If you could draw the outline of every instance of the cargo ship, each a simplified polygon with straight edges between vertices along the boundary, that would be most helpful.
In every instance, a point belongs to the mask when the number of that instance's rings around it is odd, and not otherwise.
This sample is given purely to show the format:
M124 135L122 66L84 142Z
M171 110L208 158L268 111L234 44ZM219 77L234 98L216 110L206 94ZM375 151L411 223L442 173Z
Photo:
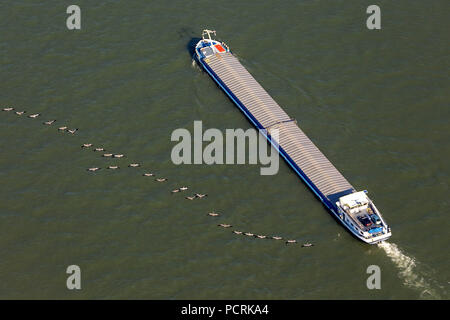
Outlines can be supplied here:
M369 197L366 190L358 191L353 187L298 126L296 121L288 116L285 112L253 77L232 53L228 45L211 37L216 35L215 31L205 29L202 33L202 39L196 43L194 57L203 68L257 129L263 134L296 173L313 192L329 211L352 235L366 243L373 244L386 240L391 236L391 230L375 205Z

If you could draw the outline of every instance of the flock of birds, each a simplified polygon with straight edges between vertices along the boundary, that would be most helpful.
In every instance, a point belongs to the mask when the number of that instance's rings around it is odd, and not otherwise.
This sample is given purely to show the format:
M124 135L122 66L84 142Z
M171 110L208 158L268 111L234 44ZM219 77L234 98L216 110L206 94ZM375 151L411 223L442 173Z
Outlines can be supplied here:
M285 240L285 244L294 244L298 242L294 239L285 239L280 236L271 236L258 234L236 230L231 231L237 235L241 235L260 239ZM86 149L90 149L96 152L103 152L102 157L109 158L125 158L124 154L109 153L104 147L96 147L91 143L83 143L80 148ZM79 129L78 128L70 129L66 126L62 126L57 128L59 132L65 132L73 135L77 133ZM143 177L155 177L156 182L167 182L168 178L156 177L154 173L150 172L144 172ZM193 195L184 197L185 199L190 201L207 197L207 194L195 193ZM10 112L14 111L15 114L22 117L27 111L16 111L14 107L6 107L1 110L4 112ZM183 192L190 188L186 186L182 186L175 189L171 190L172 194ZM56 122L56 118L52 120L44 121L43 125L51 126ZM105 168L113 171L121 168L118 165L110 165ZM134 168L141 167L141 163L130 163L127 167ZM39 113L35 113L27 116L28 118L35 119L42 115ZM103 168L97 167L91 167L86 170L90 172L95 172ZM209 212L207 215L211 217L219 217L221 214L214 212ZM217 226L224 228L232 228L230 224L221 223ZM308 242L301 245L301 247L310 247L314 245Z
M233 230L232 232L237 235L242 235L250 237L254 237L260 239L268 239L279 240L283 240L283 237L279 236L272 236L256 234L249 232L245 232L237 230ZM220 223L222 224L218 224L218 226L225 228L230 228L233 226L229 224ZM298 242L294 239L286 239L286 244L291 244L296 243ZM310 243L305 243L301 245L303 246L301 247L310 247L314 245ZM214 212L211 212L207 214L210 216L219 216L219 214Z

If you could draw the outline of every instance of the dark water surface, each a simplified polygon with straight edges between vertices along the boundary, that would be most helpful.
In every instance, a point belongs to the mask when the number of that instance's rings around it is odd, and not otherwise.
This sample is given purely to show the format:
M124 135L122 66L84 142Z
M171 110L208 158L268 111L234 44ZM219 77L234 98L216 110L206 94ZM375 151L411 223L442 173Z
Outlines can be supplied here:
M449 1L376 1L382 11L382 30L370 31L365 26L367 1L194 1L75 1L82 9L82 31L69 31L66 27L66 8L73 2L8 0L0 3L1 105L43 114L38 120L0 111L0 298L122 298L185 299L189 298L322 299L449 299L449 131ZM259 165L174 165L170 159L172 130L193 127L193 120L202 120L204 128L248 128L252 126L203 71L193 64L187 46L206 27L216 30L248 69L356 188L367 190L394 231L390 241L380 246L368 246L354 239L332 217L283 161L277 176L259 176ZM233 235L230 230L217 227L217 223L229 223L240 230L313 242L316 246L304 249L272 240L262 240ZM67 291L65 269L74 263L82 269L82 291ZM182 184L209 195L205 200L188 201L168 191ZM366 289L366 267L374 264L381 267L381 290ZM100 154L79 148L86 141L127 156L122 159L103 159ZM121 170L89 173L85 169L94 165L104 168L109 162L121 165ZM141 175L147 170L170 179L162 184ZM55 125L80 129L74 136L57 132ZM215 219L205 214L213 209L223 214ZM143 168L125 168L131 162L142 162ZM57 119L54 126L43 126L41 121Z

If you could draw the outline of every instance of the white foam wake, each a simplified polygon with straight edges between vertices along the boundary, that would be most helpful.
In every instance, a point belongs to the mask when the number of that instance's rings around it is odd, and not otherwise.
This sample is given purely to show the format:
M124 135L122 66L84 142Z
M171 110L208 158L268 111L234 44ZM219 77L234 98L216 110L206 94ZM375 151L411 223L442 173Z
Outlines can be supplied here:
M194 59L193 58L191 64L194 69L202 71L201 70L201 69L196 60Z
M421 293L421 298L429 298L440 299L440 296L431 286L419 272L417 269L415 258L409 256L405 254L400 250L396 244L386 242L382 242L377 245L383 249L399 270L399 277L403 280L405 285L412 288L419 290Z

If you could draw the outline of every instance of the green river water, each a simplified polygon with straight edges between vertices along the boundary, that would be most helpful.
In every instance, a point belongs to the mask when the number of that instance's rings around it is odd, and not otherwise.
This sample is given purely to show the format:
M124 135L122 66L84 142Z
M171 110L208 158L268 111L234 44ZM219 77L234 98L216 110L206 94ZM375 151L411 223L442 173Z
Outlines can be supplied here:
M449 292L449 128L449 2L444 0L422 1L247 1L43 1L7 0L0 2L0 105L28 111L24 116L0 111L0 299L57 299L449 299ZM173 165L170 156L174 143L169 139L175 128L193 129L193 120L203 120L203 128L248 128L253 127L204 71L193 63L188 44L205 28L214 29L258 81L356 188L367 191L391 227L393 235L387 243L372 247L354 239L330 214L283 160L276 176L260 176L259 165ZM235 235L232 229L285 237L316 244L310 248ZM75 264L81 267L82 291L66 289L66 267ZM67 7L72 4L80 5L82 30L66 29ZM372 4L380 5L382 30L368 30L366 8ZM378 265L381 270L381 290L369 290L366 285L368 265ZM99 153L79 148L87 142L127 156L121 159L103 159ZM182 198L189 193L171 195L170 190L181 185L190 186L190 192L208 193L206 199L187 201ZM162 184L141 175L148 170L170 180ZM87 172L86 167L103 167L115 163L122 169ZM75 135L58 132L58 126L80 129ZM126 168L130 162L142 162L142 168ZM232 223L233 229L219 228L217 223ZM57 119L53 126L41 125L44 120ZM212 210L222 213L218 218L205 215ZM25 117L30 113L42 113L36 120Z

